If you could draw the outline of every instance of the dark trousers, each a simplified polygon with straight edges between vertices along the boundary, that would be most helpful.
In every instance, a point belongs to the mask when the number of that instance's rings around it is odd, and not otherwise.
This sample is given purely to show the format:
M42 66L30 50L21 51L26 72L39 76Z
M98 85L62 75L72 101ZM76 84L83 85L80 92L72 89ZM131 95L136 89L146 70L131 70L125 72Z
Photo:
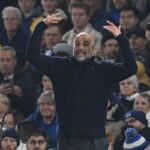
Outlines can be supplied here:
M59 139L58 146L58 150L107 150L108 146L108 142L106 138L101 138L99 139L95 138L97 139L91 138L87 138L71 137L62 137Z

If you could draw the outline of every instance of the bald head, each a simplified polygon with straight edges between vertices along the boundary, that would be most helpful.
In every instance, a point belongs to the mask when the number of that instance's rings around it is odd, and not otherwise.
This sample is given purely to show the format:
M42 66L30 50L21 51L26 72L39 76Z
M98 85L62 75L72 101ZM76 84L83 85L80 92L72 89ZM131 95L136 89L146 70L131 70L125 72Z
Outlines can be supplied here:
M95 48L95 40L94 36L89 33L83 32L81 33L79 33L74 40L74 57L78 58L76 59L80 61L81 61L85 60L89 58L93 55L93 52Z

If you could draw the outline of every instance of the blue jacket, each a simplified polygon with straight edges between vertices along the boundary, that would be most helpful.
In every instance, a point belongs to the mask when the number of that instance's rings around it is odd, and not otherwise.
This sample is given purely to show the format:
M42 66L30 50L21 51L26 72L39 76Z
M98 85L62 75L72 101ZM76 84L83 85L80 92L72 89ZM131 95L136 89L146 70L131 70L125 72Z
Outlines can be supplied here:
M40 43L42 36L42 34L46 26L44 22L40 22L36 27L33 33L29 43L27 55L28 60L37 68L45 74L51 78L53 84L56 103L56 107L59 126L60 136L67 137L65 136L85 137L100 138L105 136L105 129L106 111L109 91L110 91L112 85L117 82L127 78L132 75L135 74L137 69L135 60L129 47L127 38L122 35L120 35L116 38L122 50L123 59L122 63L109 62L104 60L98 61L93 58L90 59L85 62L79 62L73 57L69 58L65 57L50 57L40 54Z
M57 133L58 129L58 123L56 117L54 119L50 124L43 122L42 116L41 116L40 112L36 112L32 114L26 119L33 122L38 126L38 128L43 130L49 135L50 139L52 142L53 147L56 147L57 143L57 139L58 131Z

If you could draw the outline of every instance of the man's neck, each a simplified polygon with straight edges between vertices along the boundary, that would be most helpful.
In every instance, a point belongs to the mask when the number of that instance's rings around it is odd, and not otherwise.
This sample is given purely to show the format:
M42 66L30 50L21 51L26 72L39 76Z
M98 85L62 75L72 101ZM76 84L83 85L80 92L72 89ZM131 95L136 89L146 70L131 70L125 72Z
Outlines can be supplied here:
M7 35L9 40L12 40L16 33L16 31L7 31Z
M55 116L54 115L50 115L52 116L43 117L43 120L44 122L49 124L52 123L53 120Z
M31 15L32 17L33 11L32 9L31 11L22 13L24 14L24 18L29 18Z
M86 27L87 25L86 26L82 27L84 26L80 27L74 27L74 30L77 34L82 32Z

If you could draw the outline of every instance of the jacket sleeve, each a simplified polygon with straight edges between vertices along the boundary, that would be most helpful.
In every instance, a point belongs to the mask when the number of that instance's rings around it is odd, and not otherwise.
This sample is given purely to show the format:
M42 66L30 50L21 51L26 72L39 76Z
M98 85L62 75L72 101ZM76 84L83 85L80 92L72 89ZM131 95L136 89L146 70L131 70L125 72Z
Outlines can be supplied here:
M40 53L40 46L42 38L42 35L44 31L47 27L45 23L42 20L35 28L35 29L30 38L27 49L27 55L26 53L27 58L27 62L28 60L34 67L38 69L43 73L49 76L50 76L51 72L51 65L52 61L51 57L46 56Z
M118 42L119 46L121 50L122 56L122 61L119 63L106 63L104 68L106 68L105 70L106 72L105 72L108 77L111 81L112 82L120 81L125 79L135 74L136 74L137 68L136 62L131 50L129 44L128 40L126 36L122 34L120 34L120 35L116 37L116 39ZM107 71L106 70L107 68Z

